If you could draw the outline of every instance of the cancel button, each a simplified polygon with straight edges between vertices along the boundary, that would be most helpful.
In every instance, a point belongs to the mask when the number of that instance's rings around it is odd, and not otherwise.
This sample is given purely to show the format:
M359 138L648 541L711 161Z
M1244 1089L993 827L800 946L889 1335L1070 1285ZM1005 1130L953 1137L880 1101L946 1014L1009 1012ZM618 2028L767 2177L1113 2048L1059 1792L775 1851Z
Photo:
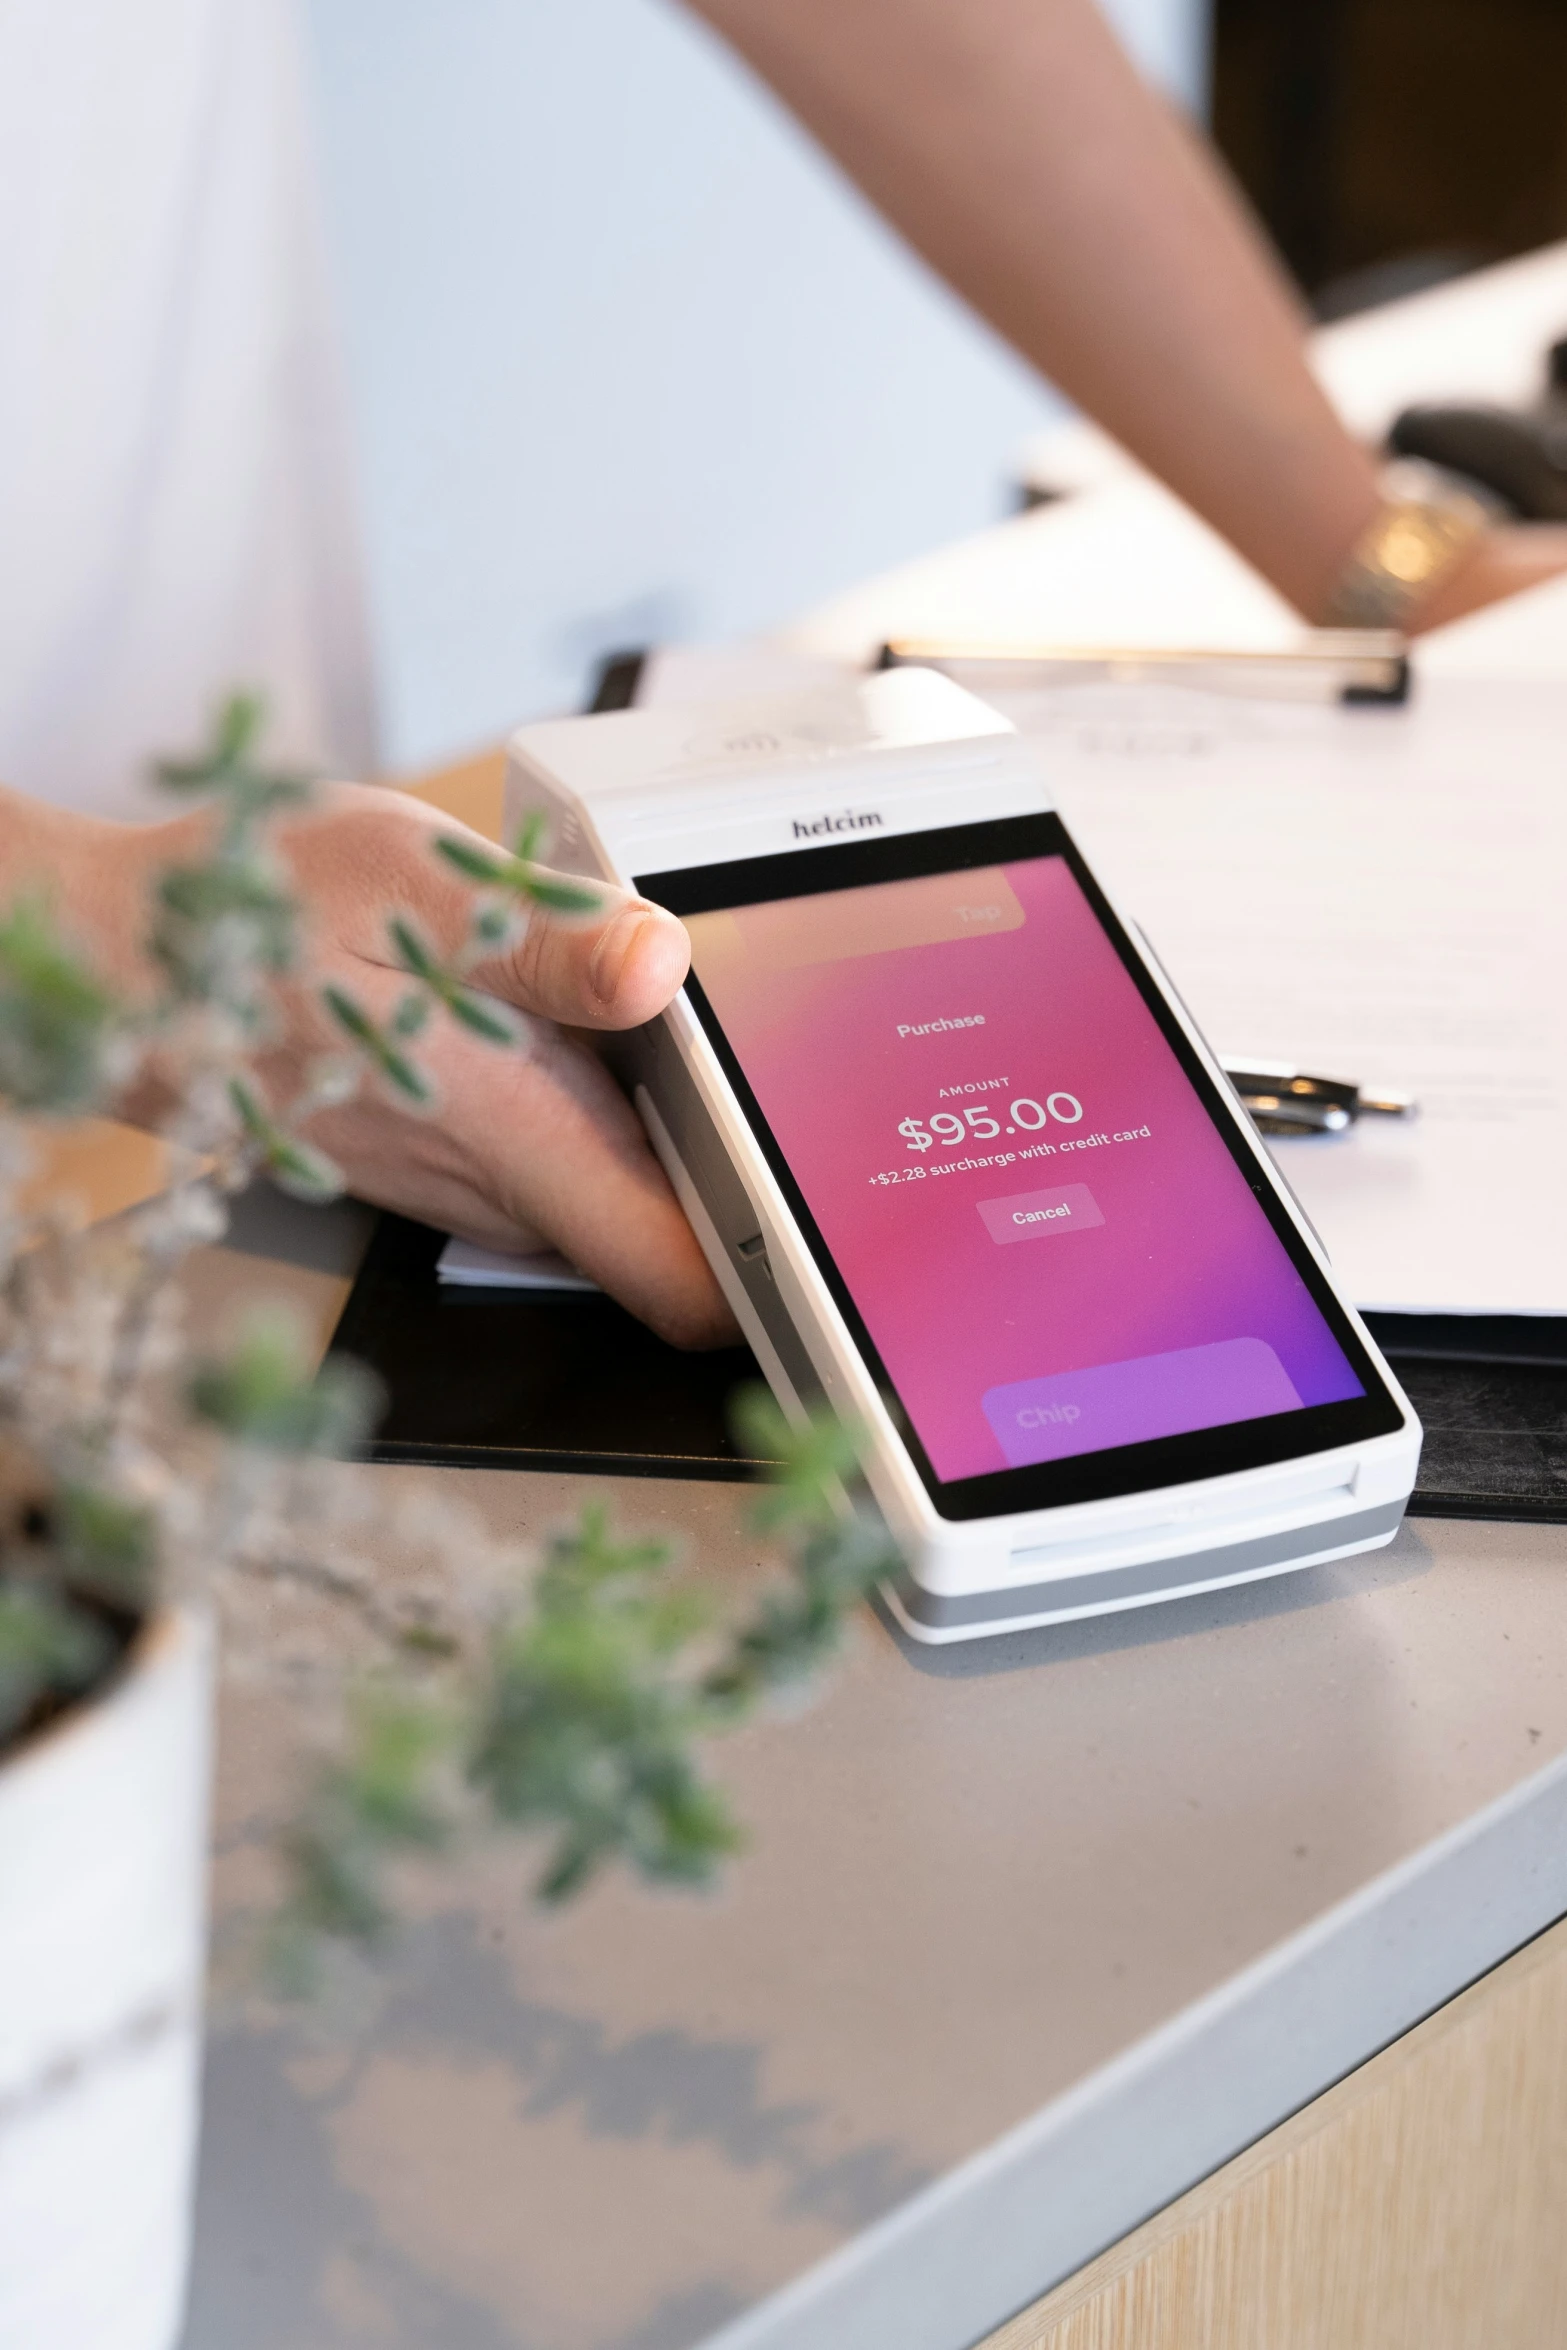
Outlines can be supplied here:
M1053 1234L1102 1226L1105 1220L1087 1185L1073 1184L1049 1190L1032 1191L977 1203L979 1213L992 1239L1001 1244L1046 1237Z

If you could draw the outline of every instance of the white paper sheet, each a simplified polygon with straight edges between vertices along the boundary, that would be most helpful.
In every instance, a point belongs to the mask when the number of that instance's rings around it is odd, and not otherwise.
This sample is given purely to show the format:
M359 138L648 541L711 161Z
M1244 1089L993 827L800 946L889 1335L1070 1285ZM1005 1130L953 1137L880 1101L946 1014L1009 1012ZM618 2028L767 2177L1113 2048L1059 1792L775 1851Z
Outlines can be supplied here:
M1097 870L1145 931L1209 1037L1229 1058L1257 1057L1415 1094L1421 1113L1413 1122L1364 1119L1345 1135L1278 1142L1274 1150L1359 1305L1409 1311L1567 1314L1567 683L1446 675L1432 658L1407 708L1346 710L1233 699L1166 687L1066 686L995 700L1024 729L1046 737L1063 813ZM660 657L643 684L648 699L681 701L804 683L796 652L771 671L763 644ZM451 1273L444 1258L441 1277L560 1287L495 1258L496 1271Z
M1065 688L1008 699L1008 715L1050 742L1062 811L1093 864L1148 935L1207 1034L1225 1055L1256 1055L1414 1093L1422 1108L1417 1121L1363 1120L1346 1135L1279 1143L1275 1154L1321 1232L1350 1295L1367 1308L1567 1314L1567 689L1428 677L1406 710L1345 710L1245 703L1165 689Z
M522 1256L504 1254L453 1238L447 1241L437 1265L437 1278L443 1284L476 1287L599 1293L599 1286L553 1250Z

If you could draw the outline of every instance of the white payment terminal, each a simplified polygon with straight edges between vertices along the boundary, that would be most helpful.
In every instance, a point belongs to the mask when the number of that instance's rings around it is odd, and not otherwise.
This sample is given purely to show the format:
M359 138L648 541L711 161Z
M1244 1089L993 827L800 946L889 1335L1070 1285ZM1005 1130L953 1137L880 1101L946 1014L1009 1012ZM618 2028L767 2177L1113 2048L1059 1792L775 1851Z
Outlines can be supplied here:
M1284 1572L1387 1543L1398 1528L1419 1460L1420 1427L1215 1060L1136 930L1119 916L1051 806L1048 752L934 671L901 669L783 702L625 712L525 727L509 746L508 816L547 812L552 864L634 887L684 919L693 943L692 977L666 1014L624 1041L623 1073L660 1159L781 1406L796 1417L823 1400L865 1432L867 1480L907 1560L888 1600L910 1635L939 1643L1114 1610Z

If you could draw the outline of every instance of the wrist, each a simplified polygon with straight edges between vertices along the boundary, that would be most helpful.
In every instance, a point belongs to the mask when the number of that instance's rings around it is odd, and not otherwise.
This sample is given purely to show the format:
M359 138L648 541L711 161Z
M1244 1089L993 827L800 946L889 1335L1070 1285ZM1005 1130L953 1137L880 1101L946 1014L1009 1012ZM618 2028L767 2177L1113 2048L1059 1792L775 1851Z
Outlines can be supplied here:
M1456 489L1418 487L1401 495L1393 484L1394 494L1386 497L1349 550L1329 592L1323 617L1327 625L1340 628L1409 630L1431 623L1425 616L1474 560L1485 539L1491 513L1479 500Z
M1567 525L1501 522L1487 529L1420 608L1412 624L1415 633L1442 626L1500 600L1556 580L1567 570Z
M150 982L146 943L151 923L151 895L158 873L190 852L191 817L150 825L123 824L55 806L0 787L0 908L31 894L47 900L68 940L101 980L114 989L137 994Z

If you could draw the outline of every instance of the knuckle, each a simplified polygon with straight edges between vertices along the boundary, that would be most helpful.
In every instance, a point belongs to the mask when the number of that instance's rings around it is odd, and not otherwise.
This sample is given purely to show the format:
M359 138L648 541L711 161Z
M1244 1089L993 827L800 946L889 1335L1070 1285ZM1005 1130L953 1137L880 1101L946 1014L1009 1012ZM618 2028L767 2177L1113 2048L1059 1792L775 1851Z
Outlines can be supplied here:
M739 1335L726 1302L714 1284L704 1290L695 1290L642 1305L641 1312L657 1335L680 1351L699 1352L735 1344Z
M519 996L531 1002L547 995L552 974L553 942L548 933L548 927L536 909L530 911L519 932L509 946L506 959L511 979Z

